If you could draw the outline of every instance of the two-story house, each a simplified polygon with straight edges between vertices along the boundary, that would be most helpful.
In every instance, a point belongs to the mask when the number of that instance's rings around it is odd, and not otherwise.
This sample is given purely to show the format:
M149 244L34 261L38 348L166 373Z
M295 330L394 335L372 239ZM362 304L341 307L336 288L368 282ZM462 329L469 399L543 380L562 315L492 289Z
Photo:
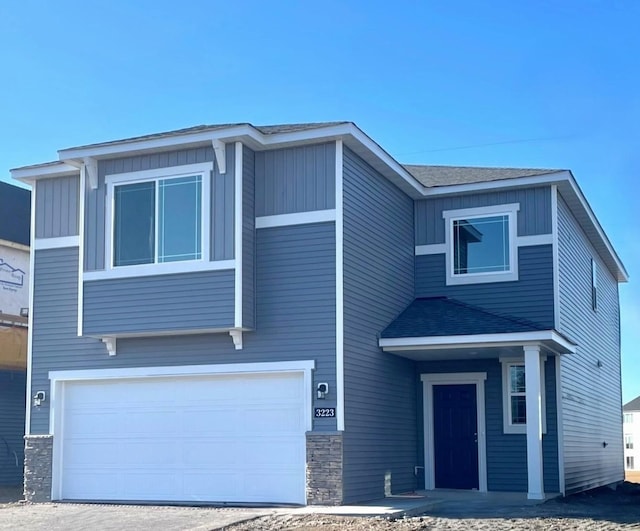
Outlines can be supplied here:
M627 478L640 479L640 396L623 405L623 421L624 455L625 469Z
M12 487L22 485L23 479L26 384L27 346L27 319L29 303L29 269L30 191L0 181L0 487Z
M260 127L244 124L206 126L60 150L59 161L12 170L13 176L34 188L32 341L29 356L29 389L34 400L27 410L26 499L341 504L417 489L448 488L523 492L532 500L622 481L622 461L618 283L627 279L625 270L570 171L403 166L351 122Z

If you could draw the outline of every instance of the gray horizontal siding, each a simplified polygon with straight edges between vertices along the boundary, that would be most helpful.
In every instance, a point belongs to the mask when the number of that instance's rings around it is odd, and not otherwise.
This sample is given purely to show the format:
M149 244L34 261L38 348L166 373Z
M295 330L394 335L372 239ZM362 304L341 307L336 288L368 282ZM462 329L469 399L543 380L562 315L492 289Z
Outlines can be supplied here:
M520 207L518 214L518 236L525 236L543 234L550 234L552 230L552 221L551 190L549 186L496 192L477 193L445 197L416 201L415 217L416 239L416 245L439 244L445 242L445 223L442 215L444 211L504 204L519 203Z
M104 280L88 281L84 282L83 330L85 335L103 335L160 331L210 329L232 327L234 323L234 270L225 270Z
M459 361L416 362L417 380L421 374L430 373L487 372L485 384L485 409L487 460L487 487L489 491L526 492L528 487L527 474L526 434L503 434L502 366L498 360L467 360ZM548 358L545 365L546 418L547 432L543 437L544 490L549 493L559 492L558 475L557 429L555 391L555 362L553 358ZM420 457L420 464L424 466L424 406L422 402L422 388L420 387L419 401L421 413L419 417Z
M549 329L554 328L553 266L552 245L520 247L518 251L519 281L447 286L445 276L445 254L416 256L416 297L436 296L447 296L500 313L530 320Z
M0 370L0 486L22 486L23 478L25 409L26 395L26 371L6 370Z
M558 203L559 278L559 329L578 344L577 353L561 358L562 405L563 409L565 477L567 491L572 492L620 481L624 478L623 465L619 327L620 321L617 283L606 268L598 263L598 311L593 311L591 301L591 259L598 257L561 196ZM598 361L602 362L602 367L597 366Z
M377 346L378 333L413 299L413 201L351 151L345 148L343 177L344 187L344 369L345 379L344 498L345 502L383 497L385 493L385 476L390 475L390 490L396 493L415 489L414 467L417 459L416 430L416 386L412 361L384 353Z
M36 181L36 205L35 238L46 238L74 236L79 234L79 176L69 176Z
M77 249L60 249L35 251L36 263L34 301L33 378L32 390L49 390L48 372L57 370L98 369L129 367L261 362L310 359L315 360L314 382L329 382L331 390L335 388L335 231L333 223L266 229L257 232L257 248L258 256L256 272L257 331L244 333L244 350L236 350L228 334L177 335L117 340L117 356L109 357L103 344L94 338L77 338ZM49 401L32 411L32 434L49 433ZM337 429L333 419L315 419L313 429L331 431ZM316 401L315 406L335 407L335 399Z
M255 256L256 252L255 221L255 155L253 151L245 146L243 150L243 219L242 236L243 240L242 269L243 280L242 285L242 310L243 326L249 328L255 328Z
M92 191L87 184L85 192L85 252L84 263L85 271L103 270L105 266L105 206L106 196L105 175L173 167L214 161L213 147L201 147L197 148L142 155L99 161L98 168L98 188ZM234 144L228 144L226 148L228 172L222 176L219 172L215 163L211 186L211 259L218 260L233 258L233 222L234 194L233 176Z
M330 209L335 208L335 143L322 144L257 152L255 156L256 202L256 216L262 216Z

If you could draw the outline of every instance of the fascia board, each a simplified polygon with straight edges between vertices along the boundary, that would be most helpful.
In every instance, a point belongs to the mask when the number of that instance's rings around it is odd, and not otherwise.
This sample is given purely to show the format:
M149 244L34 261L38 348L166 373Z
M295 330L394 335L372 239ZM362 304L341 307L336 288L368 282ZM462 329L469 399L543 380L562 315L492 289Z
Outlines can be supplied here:
M575 352L575 346L554 331L550 330L540 331L498 334L486 334L451 336L418 337L396 338L379 338L379 347L386 349L392 349L396 348L405 349L442 348L464 348L470 346L504 346L516 344L524 344L532 342L551 341L557 344L569 352Z
M79 174L80 170L78 167L62 162L46 166L30 166L12 169L10 170L12 178L27 184L32 184L34 180L38 179L59 177L69 175Z

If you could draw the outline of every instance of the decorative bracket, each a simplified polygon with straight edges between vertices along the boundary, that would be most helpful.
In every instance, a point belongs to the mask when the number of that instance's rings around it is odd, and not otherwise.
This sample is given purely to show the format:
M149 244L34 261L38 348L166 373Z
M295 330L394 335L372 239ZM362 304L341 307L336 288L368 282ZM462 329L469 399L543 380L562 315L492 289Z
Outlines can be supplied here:
M98 186L98 167L96 159L89 157L83 158L83 169L85 177L88 180L91 190L96 190Z
M116 337L112 337L108 336L110 337L103 337L101 338L107 349L109 356L114 356L117 354L116 347Z
M226 174L226 144L218 139L212 139L212 143L218 168L220 174Z
M234 344L236 350L242 350L243 348L243 334L242 330L238 329L233 329L228 332L233 340Z

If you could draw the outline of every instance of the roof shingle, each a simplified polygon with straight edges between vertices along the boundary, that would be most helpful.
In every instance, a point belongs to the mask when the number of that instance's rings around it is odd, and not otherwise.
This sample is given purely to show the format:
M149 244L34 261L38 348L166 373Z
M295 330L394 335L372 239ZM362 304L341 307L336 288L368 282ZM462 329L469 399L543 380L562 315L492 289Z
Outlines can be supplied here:
M623 410L626 411L640 411L640 395L623 406Z
M493 181L535 176L555 173L563 170L551 169L528 169L520 168L476 167L437 166L425 165L404 165L404 168L412 175L423 185L427 187L433 187Z
M381 338L429 337L526 332L542 330L547 330L542 326L526 320L493 312L480 307L467 304L458 300L445 297L416 298L381 334Z

